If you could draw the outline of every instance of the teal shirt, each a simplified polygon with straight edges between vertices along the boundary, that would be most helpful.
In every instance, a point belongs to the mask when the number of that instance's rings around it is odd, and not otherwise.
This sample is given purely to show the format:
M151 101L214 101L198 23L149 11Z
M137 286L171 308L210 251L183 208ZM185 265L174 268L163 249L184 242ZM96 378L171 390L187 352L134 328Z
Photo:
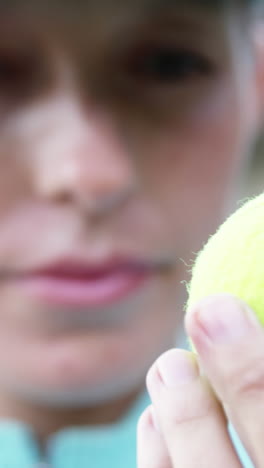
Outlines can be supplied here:
M42 466L54 468L136 468L136 427L139 416L149 403L148 395L143 395L123 419L116 424L94 428L74 428L65 430L58 433L49 440L45 457L42 456L34 439L34 435L29 428L22 424L4 420L0 424L0 468L37 468ZM244 468L254 468L232 428L230 428L231 436L237 449Z
M44 459L34 439L34 435L28 427L17 422L5 421L0 422L0 468L42 468L41 462L46 467L56 468L136 468L136 427L139 416L149 403L148 395L143 395L130 410L125 417L115 424L104 426L67 429L59 432L48 441L46 453Z

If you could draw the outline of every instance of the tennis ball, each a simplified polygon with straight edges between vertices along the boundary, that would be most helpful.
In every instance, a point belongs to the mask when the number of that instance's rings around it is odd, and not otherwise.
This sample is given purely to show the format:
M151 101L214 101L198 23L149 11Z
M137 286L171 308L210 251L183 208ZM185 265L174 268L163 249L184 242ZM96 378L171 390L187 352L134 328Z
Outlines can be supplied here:
M241 299L249 305L255 312L261 323L264 324L264 193L249 201L239 208L234 214L229 217L209 240L196 258L192 271L192 278L187 287L189 298L187 302L187 308L191 307L199 300L211 294L224 293L229 293Z

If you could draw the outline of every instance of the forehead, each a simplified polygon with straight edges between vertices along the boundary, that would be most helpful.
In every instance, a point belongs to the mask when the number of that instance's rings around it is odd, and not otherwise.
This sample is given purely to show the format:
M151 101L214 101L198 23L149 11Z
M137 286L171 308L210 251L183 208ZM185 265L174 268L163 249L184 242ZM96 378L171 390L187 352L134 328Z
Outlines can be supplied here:
M79 54L91 54L91 58L96 52L119 49L132 41L148 39L148 36L159 40L174 39L192 41L198 41L203 44L210 43L212 48L220 48L225 44L229 49L229 32L227 35L227 23L229 29L230 23L226 19L230 4L241 0L44 0L29 0L24 3L18 0L16 3L8 2L5 8L1 7L0 22L0 48L7 45L23 47L30 45L36 47L39 43L54 44L68 53Z
M51 30L54 25L56 29L63 25L69 29L85 30L86 34L95 30L99 32L110 30L114 27L126 28L132 25L173 20L184 23L189 22L198 23L223 22L223 13L232 0L85 0L29 0L25 2L12 2L0 5L0 21L2 36L7 28L15 24L15 28L25 30L25 22L32 27L35 22L36 30L42 25Z
M23 14L24 18L28 14L44 14L51 19L55 16L57 20L60 18L66 18L70 16L72 21L76 18L79 20L84 18L87 22L91 16L95 14L102 17L107 14L111 16L115 14L124 14L128 13L134 15L140 14L143 15L153 15L168 11L173 12L187 12L195 14L204 13L219 13L227 6L232 4L237 0L85 0L29 0L25 2L7 2L3 5L0 4L0 10L2 14L6 13L14 14Z

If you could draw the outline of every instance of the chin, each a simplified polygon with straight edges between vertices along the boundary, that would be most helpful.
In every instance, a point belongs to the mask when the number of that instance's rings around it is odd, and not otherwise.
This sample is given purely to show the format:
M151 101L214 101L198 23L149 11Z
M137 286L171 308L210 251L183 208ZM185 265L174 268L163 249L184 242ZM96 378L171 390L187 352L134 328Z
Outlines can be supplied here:
M19 400L23 400L27 403L49 408L59 409L88 407L100 405L120 398L140 388L144 382L145 374L143 375L132 376L128 375L125 379L123 375L119 380L115 375L112 380L102 381L101 384L94 382L78 385L74 382L70 385L68 381L68 388L63 384L57 383L52 385L42 382L41 387L39 382L26 383L5 381L4 386L10 395Z

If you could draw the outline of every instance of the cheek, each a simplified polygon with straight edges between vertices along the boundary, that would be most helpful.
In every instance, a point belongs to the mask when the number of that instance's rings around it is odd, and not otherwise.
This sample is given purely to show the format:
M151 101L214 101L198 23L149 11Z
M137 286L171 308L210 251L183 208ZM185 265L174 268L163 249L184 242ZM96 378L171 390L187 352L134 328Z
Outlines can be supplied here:
M111 336L110 332L106 337L98 338L94 345L92 354L90 344L89 348L91 355L96 356L96 360L98 365L94 370L98 378L113 377L120 379L120 375L126 376L128 368L131 374L140 376L144 378L146 372L149 367L160 354L175 345L176 337L182 333L182 325L184 314L183 309L183 305L185 301L185 287L181 282L184 273L180 269L175 273L159 280L161 281L156 285L156 293L141 305L141 313L136 315L135 320L130 322L129 327L121 329L116 333Z
M16 205L18 200L21 202L27 195L29 184L25 168L25 161L22 160L22 153L20 159L18 149L14 144L3 141L2 135L0 133L0 207L0 217L10 213L8 212Z
M154 198L161 207L166 225L170 231L171 241L177 246L179 255L189 254L190 250L196 250L207 236L215 230L225 213L227 197L235 178L239 172L239 166L242 162L244 146L248 144L248 133L245 129L245 122L242 122L241 113L238 102L229 96L230 100L211 102L211 106L205 104L202 108L194 110L188 119L167 129L159 140L153 141L149 154L152 164L144 167L144 172L148 180L147 184Z

